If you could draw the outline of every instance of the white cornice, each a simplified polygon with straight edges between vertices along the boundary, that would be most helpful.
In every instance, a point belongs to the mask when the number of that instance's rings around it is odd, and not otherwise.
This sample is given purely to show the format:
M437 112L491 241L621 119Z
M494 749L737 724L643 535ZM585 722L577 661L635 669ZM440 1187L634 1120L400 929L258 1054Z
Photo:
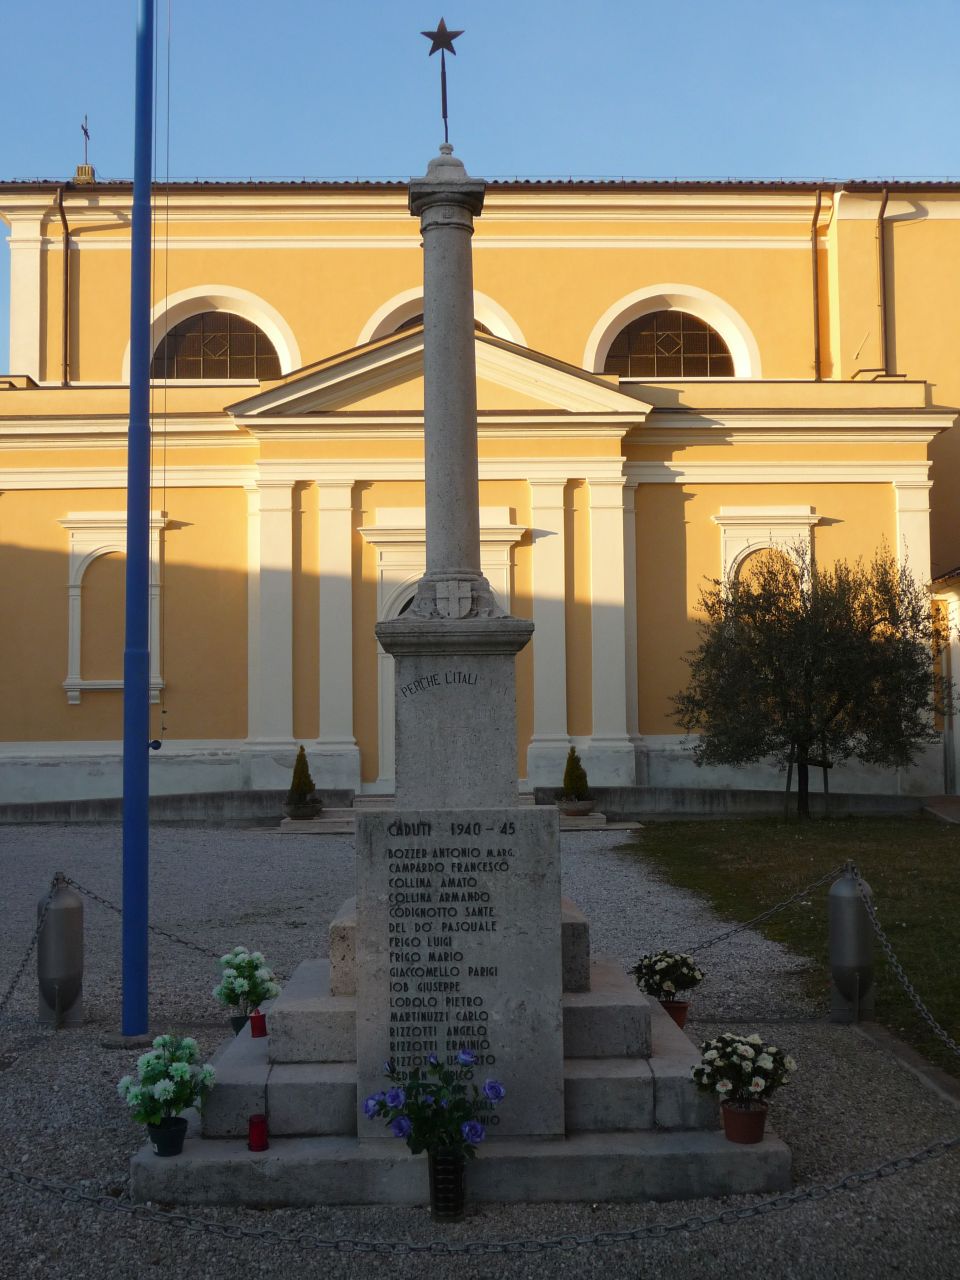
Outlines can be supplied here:
M871 461L809 462L787 461L738 461L644 462L628 461L624 467L625 474L638 483L721 484L744 483L912 483L927 481L931 463L927 461Z
M708 250L732 251L745 250L810 252L809 236L720 235L711 237L679 234L620 236L586 235L506 235L493 230L474 239L475 251L547 249L587 249L591 251ZM408 238L395 235L373 236L340 235L240 236L172 236L162 244L166 251L216 252L253 251L279 251L420 250L419 233ZM130 237L109 236L71 241L71 252L130 252ZM62 241L45 237L40 243L44 252L61 253L63 248Z

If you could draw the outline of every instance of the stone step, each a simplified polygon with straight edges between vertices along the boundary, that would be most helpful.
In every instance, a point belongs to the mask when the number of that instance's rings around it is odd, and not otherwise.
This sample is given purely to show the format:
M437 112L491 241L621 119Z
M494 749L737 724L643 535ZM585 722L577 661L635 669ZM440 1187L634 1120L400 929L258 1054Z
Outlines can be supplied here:
M353 809L344 809L324 808L321 815L314 819L296 820L284 817L280 823L280 834L301 836L312 835L353 834L355 830L355 818Z
M764 1142L751 1146L729 1143L720 1131L578 1134L562 1140L490 1139L467 1168L467 1199L472 1202L626 1201L686 1199L784 1191L790 1187L790 1150L768 1129ZM269 1207L344 1204L420 1205L428 1202L427 1163L424 1157L413 1157L401 1140L338 1137L273 1138L267 1152L250 1153L244 1139L207 1139L188 1137L181 1155L159 1159L147 1145L131 1160L131 1193L133 1200L181 1204L225 1204Z
M336 965L326 960L302 961L275 1002L268 1018L271 1062L347 1061L355 1058L355 996L324 994ZM590 966L590 990L563 993L563 1032L564 1056L578 1058L617 1057L649 1057L651 1050L650 1022L654 1003L641 993L618 964L597 959ZM337 922L331 926L331 945L333 949Z
M328 995L331 985L331 961L324 959L314 959L301 962L274 1002L268 1021L270 1061L281 1063L347 1062L356 1060L356 1002L354 996Z
M561 944L563 991L582 992L589 990L590 980L590 946L589 921L570 899L562 898L561 903ZM355 996L356 930L356 898L350 898L344 902L331 924L329 933L331 973L329 991L336 996Z

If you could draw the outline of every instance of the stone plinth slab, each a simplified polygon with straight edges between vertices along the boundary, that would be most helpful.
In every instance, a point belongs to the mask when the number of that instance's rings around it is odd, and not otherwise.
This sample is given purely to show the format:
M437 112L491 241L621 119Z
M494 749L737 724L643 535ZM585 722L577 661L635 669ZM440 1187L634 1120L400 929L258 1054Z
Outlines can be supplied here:
M358 819L357 1025L359 1102L384 1087L383 1062L391 1058L402 1070L421 1064L431 1051L446 1057L463 1047L479 1053L477 1080L495 1076L505 1084L508 1096L497 1110L498 1133L563 1134L563 1042L561 993L559 847L556 810L519 807L364 812ZM358 1134L371 1125L361 1116Z
M561 901L561 945L562 983L564 992L581 992L590 990L590 933L589 922L572 900L564 897ZM356 898L352 897L343 903L330 926L329 935L330 970L330 993L336 996L355 995L356 943Z
M621 967L612 962L596 960L591 965L590 990L582 993L567 992L564 997L563 1034L564 1054L566 1058L622 1057L649 1057L651 1050L651 1001L639 991Z
M356 1134L356 1063L332 1062L328 1063L293 1063L275 1064L271 1069L267 1089L267 1111L270 1135L301 1135Z
M713 1128L721 1124L718 1103L712 1096L697 1089L691 1077L691 1068L700 1062L700 1052L656 1001L651 1001L652 1054L650 1064L654 1079L656 1122L659 1127L670 1129L686 1129Z
M268 1020L270 1061L278 1063L346 1062L356 1061L356 1032L355 999L348 997L329 995L331 965L328 960L316 959L301 963L274 1003Z
M252 1038L248 1023L238 1036L223 1044L213 1059L217 1079L205 1101L202 1114L202 1129L205 1136L215 1138L247 1133L249 1115L266 1112L266 1094L270 1065L268 1055L268 1037Z
M651 1130L655 1123L655 1099L653 1075L648 1061L640 1058L584 1058L566 1060L564 1079L566 1133Z
M467 1201L511 1202L669 1200L785 1191L790 1186L791 1152L767 1127L765 1141L752 1147L728 1142L719 1130L702 1133L680 1132L581 1134L564 1140L494 1139L483 1148L467 1170ZM425 1204L428 1200L426 1157L413 1157L400 1140L360 1141L345 1137L273 1139L267 1152L251 1153L243 1139L200 1140L188 1138L181 1156L158 1158L147 1145L131 1161L131 1198L183 1204L225 1204L280 1207L322 1204Z

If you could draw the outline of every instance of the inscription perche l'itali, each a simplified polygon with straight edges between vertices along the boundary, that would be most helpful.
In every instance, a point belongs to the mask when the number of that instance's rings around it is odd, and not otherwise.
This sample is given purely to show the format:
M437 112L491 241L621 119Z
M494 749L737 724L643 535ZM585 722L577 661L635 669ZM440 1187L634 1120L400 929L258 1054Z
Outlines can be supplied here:
M400 686L398 691L403 698L408 698L432 688L455 685L470 686L477 686L479 679L479 675L476 671L452 670L441 672L434 672Z

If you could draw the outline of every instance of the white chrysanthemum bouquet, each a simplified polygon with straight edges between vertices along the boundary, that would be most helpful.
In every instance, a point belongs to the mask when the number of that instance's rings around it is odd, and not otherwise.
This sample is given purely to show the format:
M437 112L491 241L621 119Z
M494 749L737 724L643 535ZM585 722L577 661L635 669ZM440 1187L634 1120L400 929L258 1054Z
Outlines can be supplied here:
M280 987L272 970L267 967L262 953L258 951L248 952L245 947L237 946L219 959L222 971L220 984L212 990L214 995L224 1005L236 1007L240 1014L247 1016L264 1001L279 994Z
M118 1092L130 1108L136 1121L148 1125L159 1125L192 1106L200 1105L215 1080L214 1068L208 1064L197 1065L198 1048L195 1040L189 1037L180 1038L170 1035L161 1035L154 1039L153 1048L138 1058L136 1078L126 1074L118 1083Z
M681 992L694 988L703 980L705 975L688 954L662 951L657 953L644 955L629 971L634 977L638 986L648 994L661 1001L678 1000Z
M701 1045L701 1063L692 1069L693 1080L699 1088L738 1108L748 1108L757 1103L765 1103L776 1089L789 1081L796 1068L796 1062L774 1045L765 1044L757 1033L744 1037L726 1033Z

